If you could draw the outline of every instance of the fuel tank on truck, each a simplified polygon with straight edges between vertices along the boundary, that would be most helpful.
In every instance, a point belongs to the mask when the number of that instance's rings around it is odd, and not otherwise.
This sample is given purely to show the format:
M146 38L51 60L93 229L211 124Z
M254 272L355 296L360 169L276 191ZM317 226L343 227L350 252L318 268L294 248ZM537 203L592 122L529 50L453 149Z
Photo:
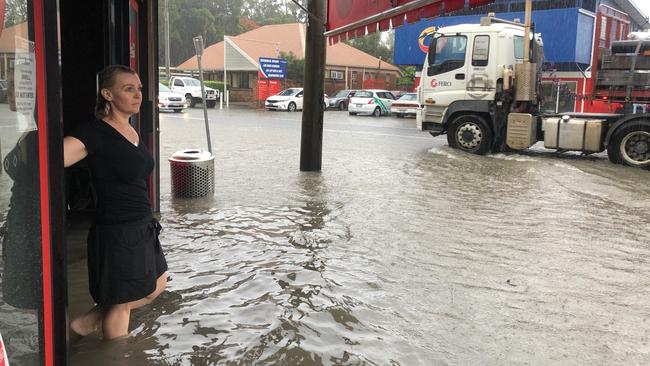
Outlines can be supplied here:
M574 118L566 115L561 117L553 117L545 118L543 123L544 129L544 147L553 149L592 152L600 152L604 150L602 146L603 134L605 130L603 127L604 121L599 119Z

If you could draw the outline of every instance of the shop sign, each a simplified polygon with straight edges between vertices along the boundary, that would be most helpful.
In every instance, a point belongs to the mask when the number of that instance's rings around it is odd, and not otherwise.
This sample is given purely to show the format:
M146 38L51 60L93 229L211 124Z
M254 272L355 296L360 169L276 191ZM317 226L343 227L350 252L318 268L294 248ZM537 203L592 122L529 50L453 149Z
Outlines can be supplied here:
M287 62L285 59L275 58L271 58L259 57L259 77L266 79L282 79L286 78L287 70Z
M15 99L17 115L18 130L23 131L36 130L37 127L34 115L36 103L36 80L35 57L35 46L33 41L16 36L15 41L14 78L14 83Z

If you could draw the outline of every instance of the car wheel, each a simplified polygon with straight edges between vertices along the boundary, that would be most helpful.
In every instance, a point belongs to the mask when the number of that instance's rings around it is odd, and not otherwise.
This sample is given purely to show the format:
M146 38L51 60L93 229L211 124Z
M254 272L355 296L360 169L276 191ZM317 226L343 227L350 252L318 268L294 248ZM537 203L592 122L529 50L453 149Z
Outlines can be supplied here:
M188 95L185 95L186 100L186 104L191 108L193 108L195 105L196 104L193 97L192 98L191 94L186 94Z
M327 108L327 105L324 103L323 102L322 107L322 108L324 112Z
M349 112L350 117L351 116L354 116L358 114L355 112Z
M347 109L347 106L345 102L340 102L338 105L338 109L342 111Z
M290 102L287 108L287 111L292 112L296 111L296 104L294 102Z
M380 117L382 114L381 108L380 107L376 107L375 110L374 110L372 115L376 117Z
M612 137L607 149L609 159L613 162L630 166L637 167L646 168L650 167L650 125L644 124L630 124L630 125L617 129Z
M175 114L176 113L178 113L182 112L182 109L174 109Z
M461 115L453 120L447 133L448 143L450 147L457 148L467 152L482 155L488 153L491 149L493 141L493 133L486 121L481 117L477 115Z

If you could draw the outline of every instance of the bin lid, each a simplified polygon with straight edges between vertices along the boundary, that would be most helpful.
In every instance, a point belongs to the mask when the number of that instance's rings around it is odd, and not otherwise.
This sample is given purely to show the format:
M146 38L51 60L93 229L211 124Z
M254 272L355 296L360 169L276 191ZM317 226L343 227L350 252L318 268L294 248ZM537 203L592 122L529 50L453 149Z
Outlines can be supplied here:
M209 152L204 150L198 149L186 149L184 150L179 150L173 153L168 159L169 161L180 162L191 162L208 161L214 159L214 156Z

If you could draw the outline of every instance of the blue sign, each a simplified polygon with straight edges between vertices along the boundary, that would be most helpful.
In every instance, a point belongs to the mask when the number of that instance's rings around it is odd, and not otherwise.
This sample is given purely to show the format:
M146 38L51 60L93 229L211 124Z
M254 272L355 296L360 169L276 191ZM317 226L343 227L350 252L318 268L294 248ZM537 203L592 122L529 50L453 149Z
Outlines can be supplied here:
M260 78L273 79L281 79L286 78L287 70L287 60L275 58L271 58L259 57L259 73Z

